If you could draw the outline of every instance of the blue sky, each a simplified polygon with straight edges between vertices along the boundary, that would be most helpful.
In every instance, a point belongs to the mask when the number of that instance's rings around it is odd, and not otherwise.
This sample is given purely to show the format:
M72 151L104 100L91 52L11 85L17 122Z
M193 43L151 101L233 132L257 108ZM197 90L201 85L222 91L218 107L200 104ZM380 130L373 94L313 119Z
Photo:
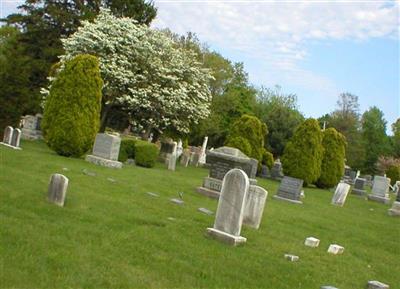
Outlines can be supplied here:
M155 4L158 8L158 16L151 26L161 28L169 27L172 31L182 34L188 31L195 32L201 40L228 59L243 62L253 84L268 86L280 85L285 92L297 94L299 108L306 116L317 117L334 110L339 93L350 92L359 96L361 112L374 105L382 110L388 123L388 133L391 124L400 116L399 31L399 1L315 1L223 0L155 0ZM19 1L1 0L0 13L3 17L16 10Z

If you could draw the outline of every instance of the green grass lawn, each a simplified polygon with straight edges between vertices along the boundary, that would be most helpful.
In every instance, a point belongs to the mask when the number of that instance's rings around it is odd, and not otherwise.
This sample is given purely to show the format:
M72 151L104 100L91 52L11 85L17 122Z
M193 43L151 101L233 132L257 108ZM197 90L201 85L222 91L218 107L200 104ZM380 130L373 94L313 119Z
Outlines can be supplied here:
M222 288L319 289L321 285L333 285L341 289L365 288L368 280L379 280L390 285L391 289L400 289L400 218L391 217L386 213L389 206L368 201L353 195L348 196L345 206L341 208L330 204L332 192L310 188L305 189L304 205L297 205L272 199L279 183L260 179L258 184L268 190L269 194L260 230L256 230L243 226L241 235L247 238L247 243L240 247L230 247L205 236L206 227L213 227L214 217L196 211L200 206L216 211L217 202L196 193L195 189L209 172L205 169L177 167L176 172L168 171L161 163L152 169L130 166L117 170L96 166L79 159L60 157L46 147L44 143L23 141L21 152L0 145L0 288ZM47 187L50 175L57 172L66 175L70 180L65 207L61 208L47 202ZM336 256L325 253L331 242L345 247L345 254ZM320 247L312 249L304 246L304 239L311 236L321 239ZM180 206L168 201L184 191L184 205ZM290 262L284 259L285 252L300 256L299 262ZM96 173L96 176L89 176L82 173L83 168ZM146 192L160 193L158 198L151 197ZM116 179L116 183L109 182L108 178Z

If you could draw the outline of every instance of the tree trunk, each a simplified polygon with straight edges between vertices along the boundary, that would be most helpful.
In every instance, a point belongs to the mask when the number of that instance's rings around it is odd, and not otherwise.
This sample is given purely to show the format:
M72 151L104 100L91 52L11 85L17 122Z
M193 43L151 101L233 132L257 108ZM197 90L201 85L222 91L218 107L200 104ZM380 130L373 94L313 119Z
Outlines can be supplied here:
M109 105L103 104L102 109L101 116L100 127L100 131L98 132L104 133L105 129L106 129L107 121L108 114L112 106L110 103Z

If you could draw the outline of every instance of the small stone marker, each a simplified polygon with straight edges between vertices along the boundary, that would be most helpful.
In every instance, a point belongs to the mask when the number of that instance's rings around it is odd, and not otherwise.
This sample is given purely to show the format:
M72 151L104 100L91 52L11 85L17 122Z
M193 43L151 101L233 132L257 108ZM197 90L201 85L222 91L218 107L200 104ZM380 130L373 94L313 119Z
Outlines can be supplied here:
M368 287L366 288L371 289L388 289L390 288L389 285L383 283L375 280L373 281L368 281Z
M205 208L198 208L198 212L199 211L205 214L209 215L213 215L214 213L211 211Z
M331 286L327 285L329 286L321 286L320 289L339 289L337 287Z
M331 254L338 255L338 254L342 254L344 251L344 247L341 246L336 244L331 244L329 247L327 252Z
M380 176L374 176L373 182L372 193L373 194L368 195L368 200L370 200L387 204L390 202L389 193L389 191L390 179Z
M213 228L207 228L207 233L214 238L234 246L246 242L246 238L240 236L246 199L249 189L249 179L245 172L239 169L233 169L227 172L223 180L221 194L220 198L219 198L215 221Z
M294 255L290 254L284 254L284 258L292 262L295 262L299 260L299 256Z
M183 205L184 203L184 201L179 199L173 198L169 200L174 203L179 205Z
M366 194L365 186L366 182L366 179L364 178L358 178L355 180L354 187L352 189L351 193L354 194L358 195L362 195L362 196Z
M116 180L110 177L106 179L112 183L116 183Z
M69 169L65 167L63 167L62 170L65 171L69 171Z
M12 136L10 145L16 148L19 148L20 145L21 131L19 128L15 128L17 129L14 129Z
M96 135L96 137L92 154L86 156L86 161L99 165L112 168L122 168L122 163L118 161L121 140L119 136L104 133L100 133Z
M198 163L197 161L197 165L204 165L206 162L206 149L208 140L208 136L205 136L203 142L200 153Z
M283 200L294 203L298 204L302 204L302 201L300 200L301 196L301 191L303 184L303 180L286 176L284 176L282 180L277 193L274 197L276 199Z
M4 131L3 139L3 143L6 144L11 145L11 142L14 129L10 126L7 126Z
M151 192L147 192L148 195L154 197L158 197L160 196L156 193Z
M334 205L343 206L347 197L348 193L349 192L351 187L349 184L345 183L339 183L332 198L332 199L331 203Z
M268 193L264 188L257 186L250 186L249 191L246 197L245 207L244 212L243 219L243 223L253 228L258 229L260 225Z
M169 157L168 164L168 170L176 171L175 170L176 166L177 150L177 143L175 142L173 142L173 150Z
M305 245L309 247L313 247L314 248L319 246L320 240L316 238L312 237L307 237L305 241Z
M400 216L400 203L399 201L395 201L392 206L388 211L388 214L391 216Z
M272 179L281 180L284 176L282 170L282 165L279 159L277 159L274 163L270 173Z
M97 175L95 174L97 173L89 171L86 169L84 169L82 170L83 174L90 176L94 176L93 177Z
M65 199L68 186L68 177L67 179L64 175L58 174L53 174L50 179L50 182L48 188L48 201L62 207L64 204Z

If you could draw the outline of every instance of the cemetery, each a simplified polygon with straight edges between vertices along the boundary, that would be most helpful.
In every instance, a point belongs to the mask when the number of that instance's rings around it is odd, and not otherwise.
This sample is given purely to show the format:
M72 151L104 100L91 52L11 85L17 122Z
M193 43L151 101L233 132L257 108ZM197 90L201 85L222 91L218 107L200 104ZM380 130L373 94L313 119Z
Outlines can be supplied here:
M17 288L255 288L278 289L400 289L400 118L393 113L393 95L398 96L398 67L393 68L394 58L389 52L398 33L397 4L385 0L375 3L338 1L178 1L121 0L79 1L17 0L1 2L0 21L0 289Z

